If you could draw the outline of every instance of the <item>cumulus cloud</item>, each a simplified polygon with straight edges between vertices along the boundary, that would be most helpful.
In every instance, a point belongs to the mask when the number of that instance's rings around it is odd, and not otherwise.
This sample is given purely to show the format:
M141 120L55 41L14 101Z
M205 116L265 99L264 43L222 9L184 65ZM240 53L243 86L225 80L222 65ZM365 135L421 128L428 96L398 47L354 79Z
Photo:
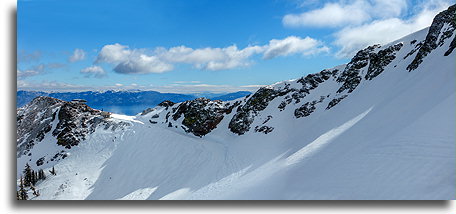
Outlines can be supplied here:
M75 49L73 53L69 58L68 60L71 62L74 62L84 60L86 55L84 51L81 49Z
M150 56L143 54L138 54L140 55L130 57L129 59L118 64L114 69L115 72L120 73L127 74L134 73L138 74L153 73L161 73L173 70L173 66L160 60L157 56Z
M128 50L128 46L124 46L117 43L115 44L109 45L105 45L101 50L97 57L97 58L96 62L100 62L117 63L124 61L127 61L132 51Z
M161 73L173 70L175 64L188 64L197 69L214 71L232 69L251 65L253 62L251 58L256 55L263 55L263 59L270 59L281 56L286 56L296 54L300 54L306 56L329 51L328 47L324 46L322 42L309 37L303 38L291 36L281 40L273 39L267 44L262 46L256 45L251 45L241 49L234 45L222 48L213 48L211 47L196 49L184 46L180 46L168 48L161 47L153 49L131 49L127 46L119 44L106 45L101 50L97 57L95 63L109 63L115 65L113 70L118 73L129 74Z
M94 77L98 78L105 77L106 75L106 73L102 67L94 65L94 66L87 67L81 70L80 72L86 75L86 77L94 76Z
M265 59L269 59L274 58L280 56L286 56L294 54L310 55L317 54L323 52L329 52L329 48L323 45L322 42L309 37L303 39L299 37L291 36L279 41L274 39L269 42L269 44L265 47L265 51L263 56Z
M317 9L308 11L298 14L288 14L283 17L282 21L285 26L292 27L301 27L305 26L318 27L338 27L346 25L361 24L376 18L386 18L400 15L407 7L407 0L375 0L370 2L363 0L356 0L354 1L343 1L327 3L322 7Z
M157 55L162 59L169 62L176 63L181 63L192 64L196 68L204 70L219 70L232 69L238 67L242 67L250 65L248 58L255 54L263 52L263 48L258 46L249 46L243 49L238 49L237 45L233 45L223 48L210 48L194 49L183 46L175 47L169 49L159 48L156 51Z
M351 57L360 49L373 44L385 44L427 27L431 25L433 18L441 11L446 9L449 5L449 3L442 1L429 1L421 6L419 13L407 19L393 18L372 21L372 22L357 26L349 26L342 29L334 34L336 39L333 43L341 48L336 54L337 57Z
M131 50L128 46L125 46L117 43L112 45L105 45L101 50L97 57L95 63L99 63L104 62L114 64L116 65L113 70L118 73L129 74L134 73L138 74L153 73L161 73L169 71L173 69L172 65L162 61L162 60L155 56L146 54L147 50L143 49L135 49Z
M319 27L335 27L347 24L359 24L371 18L368 13L365 9L367 3L363 1L357 1L353 4L349 5L344 5L337 3L329 3L325 4L323 8L321 8L299 14L289 14L284 16L282 21L285 26L292 27L310 26Z
M368 1L358 0L338 0L338 1L327 3L318 8L306 11L299 14L289 14L284 16L282 20L284 26L291 27L314 27L335 28L333 35L334 39L333 44L340 49L335 53L338 58L344 58L353 56L358 50L374 44L385 44L422 29L429 26L432 22L433 17L439 12L446 9L451 3L451 0L440 0L418 1L411 4L406 0L372 0ZM408 13L404 12L411 11Z

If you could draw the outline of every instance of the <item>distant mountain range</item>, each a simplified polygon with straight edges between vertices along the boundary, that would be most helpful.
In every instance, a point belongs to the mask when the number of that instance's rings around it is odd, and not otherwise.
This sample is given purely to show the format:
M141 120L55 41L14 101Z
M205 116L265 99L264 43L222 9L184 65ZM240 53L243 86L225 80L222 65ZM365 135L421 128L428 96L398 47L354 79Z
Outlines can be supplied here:
M25 91L21 90L17 92L17 107L21 107L28 103L35 98L39 96L48 96L66 101L70 101L73 99L86 99L88 105L93 107L102 106L125 106L140 105L153 107L165 100L169 100L173 102L181 102L194 99L200 97L211 98L209 99L216 100L227 101L236 99L251 94L251 92L243 91L225 94L214 94L210 93L200 94L188 94L166 93L162 93L155 91L115 91L111 90L102 92L95 91L75 92L54 92L32 91Z

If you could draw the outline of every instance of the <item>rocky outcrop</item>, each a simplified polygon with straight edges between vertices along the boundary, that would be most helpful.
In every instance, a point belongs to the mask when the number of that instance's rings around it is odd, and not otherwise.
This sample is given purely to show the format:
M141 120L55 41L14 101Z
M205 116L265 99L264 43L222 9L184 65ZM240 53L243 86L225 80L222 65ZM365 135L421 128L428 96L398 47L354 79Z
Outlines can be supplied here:
M438 47L443 45L446 39L450 38L454 33L456 25L456 19L455 15L456 11L456 5L452 5L446 10L436 15L430 27L427 35L425 40L423 44L418 51L418 52L414 59L407 67L407 71L412 71L416 69L422 63L424 58L431 52ZM455 45L453 41L453 47L450 43L450 50L446 51L445 56L448 56L453 50Z
M316 104L323 102L325 98L324 96L321 96L319 100L315 100L310 102L307 102L300 107L295 110L294 114L296 118L305 117L309 116L312 113L316 110Z
M158 104L158 106L164 107L168 108L166 107L170 107L174 105L175 103L171 101L167 100L164 101Z
M366 48L357 52L357 53L347 65L341 75L337 78L336 82L343 83L341 87L337 91L338 94L346 90L350 93L356 88L361 81L361 77L360 70L367 66L369 62L370 55L374 52L374 50L380 47L380 45L374 45Z
M52 128L52 124L60 107L64 104L64 101L59 100L54 98L46 97L37 97L28 104L22 108L17 109L17 157L27 154L32 147L38 142L42 141L46 133L50 132Z
M383 72L385 67L391 63L396 57L396 52L400 50L403 46L403 45L404 44L400 43L399 44L393 45L390 46L382 50L381 50L377 53L370 53L369 57L369 61L370 61L367 73L364 79L371 80L376 77Z
M447 56L451 54L455 48L456 46L456 36L455 36L450 44L449 49L445 52L444 56Z
M224 117L225 114L230 114L235 105L229 105L229 103L224 103L221 101L212 101L208 99L204 98L196 98L198 99L183 102L173 109L172 119L176 121L183 116L182 124L187 132L191 132L196 136L204 136L217 127L217 126Z
M341 97L335 98L329 102L327 108L326 106L326 110L328 110L335 106L336 105L341 101L349 95L342 95Z
M119 127L128 126L129 123L117 121L112 121L104 119L101 115L101 111L93 109L85 104L76 102L68 102L49 97L37 97L28 104L21 108L17 109L17 157L28 154L31 149L38 143L42 141L48 133L56 141L55 143L68 149L77 145L86 138L89 134L93 133L98 125L103 125L105 129L115 130ZM44 161L40 161L36 163L41 163Z
M280 103L278 107L280 110L284 110L288 104L293 102L298 103L320 84L337 74L338 70L334 69L335 70L324 70L315 74L310 74L297 80L296 82L301 84L301 88L291 88L289 84L285 83L283 87L273 88L275 87L265 87L261 88L250 97L246 102L246 103L238 108L236 113L231 120L229 124L229 129L234 133L241 135L250 130L250 126L257 115L267 107L270 102L277 97L283 97L286 99Z
M229 124L229 129L234 133L241 135L248 131L252 122L253 122L254 118L258 113L266 108L271 100L278 96L278 91L271 88L261 88L248 99L245 104L237 108L237 112L236 113L231 120Z
M68 102L64 102L59 111L58 116L59 121L56 127L52 133L57 139L57 144L65 147L70 148L77 145L80 141L84 140L87 135L94 132L96 127L102 120L100 116L102 111L96 110L91 108L85 104L81 103Z

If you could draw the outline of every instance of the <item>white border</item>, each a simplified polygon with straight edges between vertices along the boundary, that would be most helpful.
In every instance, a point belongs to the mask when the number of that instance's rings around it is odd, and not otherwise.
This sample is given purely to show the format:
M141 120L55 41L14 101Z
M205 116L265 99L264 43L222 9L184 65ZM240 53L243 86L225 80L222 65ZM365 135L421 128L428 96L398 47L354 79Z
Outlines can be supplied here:
M11 187L14 183L14 151L15 121L14 109L15 105L15 80L15 62L14 49L16 40L14 30L14 20L12 15L16 7L16 0L0 0L1 17L1 45L2 49L0 57L1 61L1 67L0 90L2 103L0 104L1 120L0 134L1 138L0 171L0 213L56 213L60 214L83 213L149 213L153 212L168 213L184 212L189 213L274 213L301 213L305 212L316 213L348 213L352 214L383 213L419 214L440 213L444 214L456 212L455 201L431 203L423 201L413 202L369 202L365 201L349 202L332 201L320 202L315 201L299 202L260 202L256 201L232 202L167 202L163 203L151 202L105 202L101 201L95 202L74 202L50 201L42 203L33 203L29 202L21 203L15 202L14 187Z

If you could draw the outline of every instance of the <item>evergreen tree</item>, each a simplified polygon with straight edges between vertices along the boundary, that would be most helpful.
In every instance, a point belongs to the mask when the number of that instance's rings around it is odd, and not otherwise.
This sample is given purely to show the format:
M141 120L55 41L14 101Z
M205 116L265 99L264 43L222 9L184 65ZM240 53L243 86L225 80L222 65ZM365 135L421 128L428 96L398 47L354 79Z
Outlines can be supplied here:
M31 169L30 176L30 186L36 185L36 182L37 180L35 176L35 172L32 170Z
M56 173L54 168L53 166L52 170L48 171L53 175L56 175Z
M30 186L33 182L33 170L32 170L30 165L27 163L25 166L25 168L23 172L24 172L24 186Z
M44 180L45 178L44 170L40 169L38 172L38 179L40 180Z
M19 200L28 200L28 196L27 192L24 187L24 184L22 176L21 176L20 180L20 184L18 193L19 197L18 196Z

